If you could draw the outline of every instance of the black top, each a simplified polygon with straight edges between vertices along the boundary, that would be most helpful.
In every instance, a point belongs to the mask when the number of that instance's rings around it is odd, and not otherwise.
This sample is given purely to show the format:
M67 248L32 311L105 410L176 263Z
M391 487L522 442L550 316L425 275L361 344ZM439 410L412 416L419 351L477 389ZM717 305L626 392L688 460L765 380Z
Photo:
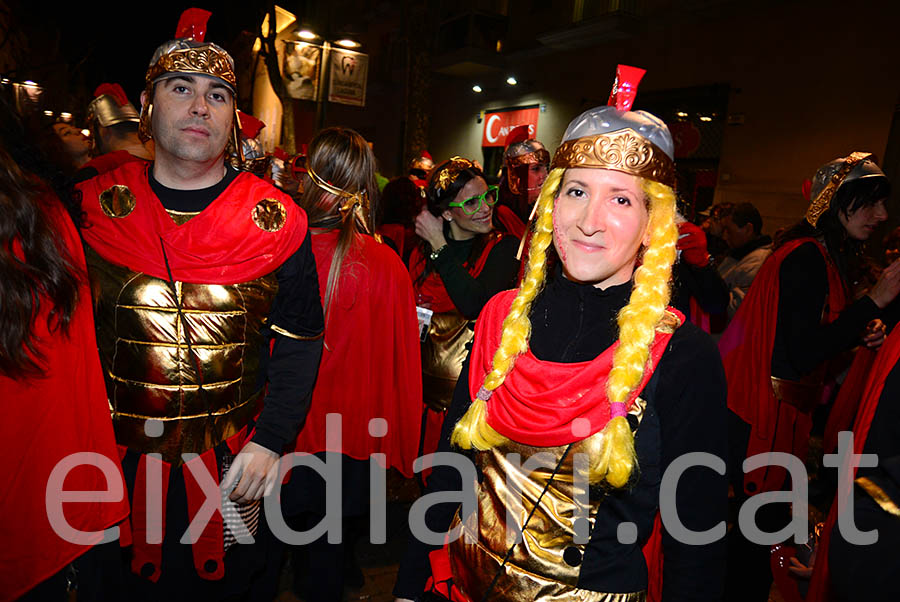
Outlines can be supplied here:
M722 278L712 261L705 267L694 266L680 259L673 266L672 278L674 283L670 305L674 307L686 315L690 317L690 299L694 298L705 312L712 314L725 314L730 300L730 294L728 286Z
M688 322L676 331L652 378L641 394L648 404L635 438L640 470L628 488L611 493L600 506L580 570L578 588L607 592L629 592L647 589L647 568L640 548L650 535L659 500L662 473L677 457L690 452L708 452L724 460L726 453L726 383L718 352L710 337ZM540 360L569 363L593 359L616 341L615 317L630 295L631 283L602 290L569 281L556 273L535 301L532 312L531 350ZM664 600L721 600L724 580L724 540L700 547L683 544L664 533ZM727 519L727 478L707 468L695 467L685 471L679 481L675 499L661 500L674 506L683 525L689 530L704 531ZM427 554L432 548L411 537L393 594L412 599L421 593L429 571ZM449 445L451 430L469 406L467 359L445 420L438 451L461 451ZM457 471L445 466L436 466L428 480L428 492L461 490L461 480ZM446 531L459 504L432 504L426 513L426 522L432 531ZM638 526L638 542L630 546L617 541L618 524L629 521Z
M264 347L261 351L260 388L268 383L263 409L256 423L252 441L280 454L288 443L293 442L307 414L322 348L322 339L310 340L299 340L278 334L266 327ZM305 337L314 337L322 333L324 325L315 261L312 253L310 237L308 233L299 249L275 272L278 283L278 290L268 317L266 324L275 324L291 333ZM229 166L223 179L212 187L195 190L178 190L165 187L153 178L152 169L148 170L150 187L167 210L183 212L200 212L219 196L238 175L237 171ZM274 343L270 357L269 344L273 337Z
M488 300L497 293L514 286L520 262L515 258L520 240L513 236L506 236L492 248L482 271L477 277L473 277L464 265L471 253L476 238L459 241L450 238L448 229L444 228L447 246L433 263L434 267L438 272L451 299L458 310L466 319L475 320Z
M814 243L810 242L799 246L784 259L780 267L777 321L771 367L772 375L781 378L796 380L810 373L824 362L860 343L865 328L868 322L879 317L880 309L870 297L864 296L844 309L836 320L826 326L821 323L828 292L828 282L825 259Z

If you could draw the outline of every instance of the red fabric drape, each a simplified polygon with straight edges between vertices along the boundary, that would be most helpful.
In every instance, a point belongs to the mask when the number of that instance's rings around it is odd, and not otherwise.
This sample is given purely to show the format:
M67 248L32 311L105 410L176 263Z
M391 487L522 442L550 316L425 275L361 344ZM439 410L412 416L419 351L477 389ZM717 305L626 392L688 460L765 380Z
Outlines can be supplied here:
M606 384L617 342L592 361L565 364L538 360L529 350L517 358L514 369L507 375L502 385L495 390L487 404L486 418L489 425L502 435L522 444L543 447L566 445L602 430L610 419L610 405L607 401ZM511 290L496 295L486 305L477 322L470 362L469 386L471 398L474 399L492 365L493 356L500 344L502 325L517 291ZM629 397L626 407L630 406L651 377L673 333L656 332L642 380ZM578 436L573 434L573 422L585 418L589 424L589 433ZM669 308L683 324L684 316L676 310Z
M85 164L81 169L91 168L96 169L99 175L113 170L127 163L133 162L146 163L145 160L135 156L124 150L107 153L96 157Z
M837 446L837 441L839 432L850 429L854 422L864 388L876 355L875 351L861 346L857 351L829 415L824 434L823 453L833 453Z
M777 321L780 267L783 260L800 245L810 242L815 243L825 259L828 277L828 295L825 320L831 323L845 306L845 293L841 279L825 248L813 238L805 238L792 241L777 249L765 262L753 282L751 288L719 342L719 347L728 384L728 407L752 427L746 457L762 453L784 452L805 458L812 417L789 404L776 402L771 383L771 361ZM752 494L779 489L786 476L786 470L778 466L767 466L746 474L744 480L745 493Z
M128 502L110 418L102 370L96 347L94 324L84 256L79 236L58 199L47 192L41 203L56 232L59 247L67 252L73 266L81 275L78 291L78 302L66 334L48 329L49 299L41 298L41 310L33 325L38 347L44 356L42 376L13 379L0 375L0 402L3 408L0 432L4 462L0 463L0 565L0 600L14 599L59 571L91 547L67 542L52 528L45 503L51 471L72 454L87 452L101 456L112 471L110 483L98 468L83 464L69 471L61 487L64 491L104 492L118 488L123 492L120 500L113 502L95 501L62 503L63 517L72 528L82 531L99 532L122 521L128 515Z
M226 285L250 281L270 273L286 261L300 246L306 235L307 225L305 213L286 195L262 180L246 172L239 174L220 196L201 213L180 226L175 224L149 186L147 170L150 164L143 162L130 162L113 171L100 175L77 186L83 195L83 209L88 217L83 234L86 242L108 261L168 281L160 238L164 242L173 277L177 281ZM136 199L134 209L125 217L108 217L100 206L100 195L115 185L127 186ZM282 228L272 232L264 231L253 219L255 206L265 199L278 201L285 212Z
M852 430L854 437L854 454L861 454L884 387L885 381L900 358L900 328L894 328L875 357L868 375ZM857 468L854 468L846 477L838 483L838 490L830 511L818 547L811 585L806 602L826 602L829 598L829 578L828 555L831 533L837 521L837 512L840 498L846 499L853 494L852 490Z
M356 459L366 460L373 453L384 453L388 464L410 478L419 442L422 401L421 366L417 320L411 283L402 262L390 248L368 236L358 235L356 246L352 247L343 261L340 278L326 315L325 343L309 414L296 442L296 451L314 453L324 451L340 452ZM323 299L339 232L314 233L312 244ZM326 417L330 413L340 413L342 417L342 447L332 447L327 444ZM369 421L374 418L384 418L388 428L386 436L374 437L369 433Z

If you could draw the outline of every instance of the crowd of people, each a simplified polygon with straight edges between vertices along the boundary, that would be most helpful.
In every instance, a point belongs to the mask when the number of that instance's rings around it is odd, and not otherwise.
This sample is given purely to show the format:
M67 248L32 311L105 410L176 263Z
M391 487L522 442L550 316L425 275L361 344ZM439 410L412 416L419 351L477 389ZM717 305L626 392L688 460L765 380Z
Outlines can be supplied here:
M866 245L886 217L891 184L871 153L853 151L824 163L807 184L808 211L793 225L766 236L762 214L752 203L719 203L694 216L680 210L673 138L662 119L632 107L642 70L621 66L608 103L574 117L553 155L523 127L510 132L500 174L487 173L476 159L456 156L436 162L424 151L401 177L384 181L369 143L351 128L331 127L318 132L301 155L266 154L255 138L264 124L237 110L235 61L221 46L203 40L208 13L191 8L151 58L138 111L118 84L101 84L87 110L89 136L66 122L37 126L0 96L0 399L4 405L0 553L0 600L185 600L274 600L285 561L295 568L297 593L309 601L339 601L354 576L353 542L364 535L379 541L388 469L420 485L393 594L401 600L765 601L774 579L786 601L895 600L900 594L892 572L900 490L898 455L900 233L886 236L882 262L866 256ZM865 542L847 523L882 535ZM807 518L809 503L822 513L821 521Z

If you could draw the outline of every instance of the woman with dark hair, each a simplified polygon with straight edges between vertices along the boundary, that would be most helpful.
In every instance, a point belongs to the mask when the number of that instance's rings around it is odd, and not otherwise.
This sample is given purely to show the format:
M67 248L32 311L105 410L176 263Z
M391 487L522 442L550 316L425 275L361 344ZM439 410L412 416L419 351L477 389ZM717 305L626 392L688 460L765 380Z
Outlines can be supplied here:
M482 170L472 161L461 157L454 157L432 170L426 189L427 207L416 217L415 230L421 241L410 257L409 266L418 306L433 312L422 349L423 397L425 404L420 452L428 454L435 450L445 412L449 406L468 346L474 335L474 322L484 306L493 295L514 285L519 266L516 257L519 239L495 231L492 224L493 208L497 199L497 186L487 186Z
M811 201L804 220L783 232L775 241L773 253L762 266L744 300L719 342L729 386L731 475L738 502L756 494L783 489L788 484L786 469L771 463L744 474L740 462L756 454L789 453L805 461L814 410L826 400L828 386L847 361L838 366L836 361L858 344L876 348L884 338L884 326L878 317L900 291L900 261L888 267L868 293L853 301L852 293L863 244L887 217L885 202L891 189L887 179L868 153L856 153L827 163L817 171L812 184ZM735 529L731 549L728 600L766 600L771 582L767 547L750 543ZM766 504L758 514L757 523L764 532L775 532L790 520L785 504Z
M10 117L4 114L0 150L0 286L0 401L4 410L0 428L3 460L0 478L5 491L0 500L0 595L3 599L66 600L68 586L77 585L79 600L95 600L101 584L108 586L111 574L102 575L102 557L118 570L118 542L99 547L100 537L78 535L78 531L99 533L125 519L128 510L97 349L84 257L79 235L61 203L43 182L21 170L6 149L14 145L23 153L23 136L11 141ZM64 460L93 453L93 466L81 465L64 474L66 491L97 492L87 500L53 507L55 476Z
M355 130L328 127L311 140L301 203L309 218L320 288L324 293L325 325L324 348L309 412L295 444L296 451L325 457L337 454L343 475L342 515L346 521L366 515L369 506L370 456L380 454L383 469L393 468L410 478L419 440L418 412L421 405L421 375L415 307L411 283L402 262L388 246L374 240L371 202L377 198L374 157L368 144ZM353 538L344 533L344 544L328 544L325 535L306 547L308 557L304 600L340 601L346 564L352 564ZM309 529L324 520L330 500L325 487L335 487L307 467L297 467L282 493L284 513ZM339 414L340 426L331 425L328 415Z

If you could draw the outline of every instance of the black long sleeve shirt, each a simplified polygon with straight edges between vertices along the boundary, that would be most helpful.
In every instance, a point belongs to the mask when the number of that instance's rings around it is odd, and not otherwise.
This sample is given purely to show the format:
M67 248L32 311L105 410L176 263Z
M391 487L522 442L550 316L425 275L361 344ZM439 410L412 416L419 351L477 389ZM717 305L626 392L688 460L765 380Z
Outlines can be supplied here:
M483 269L477 277L473 277L464 265L472 250L475 239L457 241L446 236L447 248L442 251L434 262L434 267L438 272L451 299L461 314L469 320L475 320L489 299L497 293L514 286L520 262L515 258L518 248L519 240L513 236L508 236L499 241L490 251Z
M673 460L688 452L705 452L726 459L726 385L719 354L710 337L688 322L677 329L651 380L641 394L648 404L634 438L640 466L639 475L627 489L613 492L600 504L593 531L581 565L578 587L592 591L625 592L647 589L647 575L641 547L650 534L658 503L661 476ZM616 314L627 303L631 283L602 290L568 281L557 272L533 305L531 350L540 360L569 363L592 360L617 340ZM721 600L724 580L724 541L702 546L686 545L664 533L664 600ZM690 530L704 531L727 519L727 478L707 468L695 467L687 470L680 479L675 500L662 500L674 505L683 524ZM432 548L411 537L393 594L412 599L421 593L429 571L427 554ZM461 451L450 446L451 431L469 406L468 360L465 364L451 406L445 419L438 451ZM460 474L445 466L437 466L429 477L427 493L462 489ZM447 531L459 504L433 504L424 517L431 531ZM619 522L633 521L638 527L638 543L631 545L619 544L616 535Z
M281 335L266 327L265 345L261 351L260 388L268 384L264 405L256 423L252 441L279 454L296 436L306 416L322 350L322 339L316 337L324 331L324 323L315 260L312 253L309 232L300 247L275 273L279 285L266 325L275 324L293 334L311 339L300 340ZM200 212L219 196L238 175L237 171L229 167L223 179L212 187L196 190L179 190L166 187L155 180L149 169L149 181L151 188L167 210L183 212ZM274 339L270 355L268 343Z
M865 328L868 322L879 317L880 310L870 297L864 296L847 306L831 324L822 324L822 318L828 293L828 282L825 259L814 243L810 242L799 246L784 259L780 267L777 323L771 365L772 375L781 378L797 380L810 373L824 362L860 343Z

